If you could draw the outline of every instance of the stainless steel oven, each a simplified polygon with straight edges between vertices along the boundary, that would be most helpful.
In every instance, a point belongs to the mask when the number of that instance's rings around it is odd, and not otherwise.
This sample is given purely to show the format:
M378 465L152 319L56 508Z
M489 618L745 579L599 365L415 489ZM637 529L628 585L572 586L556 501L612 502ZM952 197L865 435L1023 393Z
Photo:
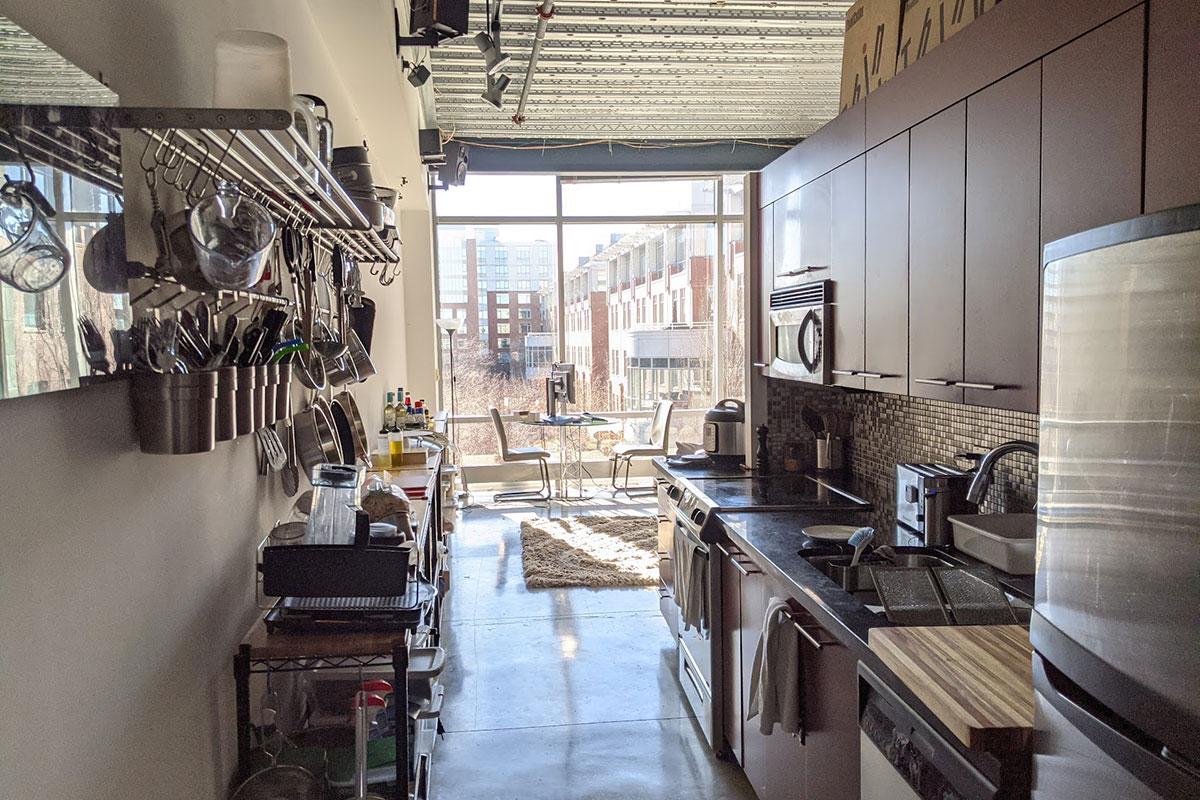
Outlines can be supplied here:
M832 351L831 280L820 280L774 290L771 294L769 307L771 357L769 365L770 371L781 377L822 384L829 382Z

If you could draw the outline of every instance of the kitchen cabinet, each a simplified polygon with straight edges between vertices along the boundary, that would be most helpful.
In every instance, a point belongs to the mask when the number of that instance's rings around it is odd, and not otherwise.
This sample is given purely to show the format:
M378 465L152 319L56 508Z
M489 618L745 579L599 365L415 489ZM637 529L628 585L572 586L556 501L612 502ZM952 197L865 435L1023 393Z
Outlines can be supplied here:
M833 384L862 389L866 380L857 374L865 369L865 158L861 155L830 172L830 277L833 282Z
M718 544L721 587L721 630L725 633L721 641L723 688L723 715L725 722L726 743L736 763L744 766L743 729L745 722L745 707L742 691L743 658L742 653L743 626L741 595L742 591L741 578L749 570L734 558L735 551Z
M759 346L758 363L769 363L772 357L772 346L769 321L769 296L773 288L774 264L774 203L761 209L759 217L759 244L760 248L759 283L759 318L757 324Z
M830 194L831 174L825 174L800 188L800 254L801 268L808 271L799 277L800 282L823 279L829 276L831 237L831 198Z
M802 266L800 242L801 238L801 192L797 189L773 203L773 272L774 276L773 289L796 284L805 280L799 273Z
M1151 213L1178 206L1200 202L1200 127L1195 123L1200 116L1200 72L1194 66L1200 62L1200 43L1195 32L1200 31L1200 4L1193 0L1152 0L1149 5L1146 93L1145 187L1144 212Z
M1040 281L1039 188L1041 65L1037 62L996 83L968 99L966 133L966 192L965 291L963 331L963 382L975 385L963 391L966 403L1033 412L1037 410Z
M909 203L909 395L962 403L964 390L956 384L963 379L964 269L966 184L966 101L960 102L911 129Z
M1042 60L1041 244L1088 229L1139 215L1142 209L1143 102L1145 11L1139 6L1048 55Z
M903 394L907 391L908 357L909 136L907 130L866 153L865 244L865 369L866 389Z
M743 769L759 800L804 800L806 762L804 748L797 736L785 733L776 726L771 736L761 734L759 721L756 717L743 723ZM747 573L741 577L740 647L742 660L741 683L742 708L748 710L750 682L758 639L769 598L774 594L772 582L752 563L746 563Z

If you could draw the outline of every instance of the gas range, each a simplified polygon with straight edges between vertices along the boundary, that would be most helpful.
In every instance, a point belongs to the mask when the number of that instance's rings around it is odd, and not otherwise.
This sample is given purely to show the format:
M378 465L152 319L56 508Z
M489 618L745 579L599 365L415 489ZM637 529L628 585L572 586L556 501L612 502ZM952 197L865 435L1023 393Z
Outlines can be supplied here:
M669 489L668 494L673 504L676 518L688 524L694 535L698 535L716 511L868 511L873 508L870 503L829 485L814 477L802 475L771 475L688 479Z

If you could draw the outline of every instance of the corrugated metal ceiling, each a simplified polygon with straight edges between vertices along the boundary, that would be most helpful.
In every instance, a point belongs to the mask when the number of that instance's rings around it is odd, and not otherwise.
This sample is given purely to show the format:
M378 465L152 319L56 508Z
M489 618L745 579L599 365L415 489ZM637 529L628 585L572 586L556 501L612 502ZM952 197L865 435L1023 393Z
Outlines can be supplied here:
M668 139L799 138L810 134L837 113L844 19L849 0L831 2L720 0L696 3L691 0L563 0L549 23L525 112L526 122L518 127L511 120L520 94L537 23L537 2L508 0L503 7L501 43L513 60L506 70L512 81L499 112L479 97L484 87L483 59L469 35L448 41L430 51L439 125L450 135L472 137ZM472 2L472 27L482 31L487 19L483 1Z

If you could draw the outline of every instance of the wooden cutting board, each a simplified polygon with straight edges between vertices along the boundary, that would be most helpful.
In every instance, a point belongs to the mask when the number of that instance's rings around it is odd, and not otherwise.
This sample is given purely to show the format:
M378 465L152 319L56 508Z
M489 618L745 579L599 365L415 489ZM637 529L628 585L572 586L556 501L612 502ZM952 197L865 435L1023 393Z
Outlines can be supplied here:
M998 626L959 626L878 628L870 630L868 642L871 649L939 719L954 735L970 748L991 752L1010 752L1028 750L1031 744L1034 719L1034 694L1032 676L1032 651L1027 628L1017 625Z

